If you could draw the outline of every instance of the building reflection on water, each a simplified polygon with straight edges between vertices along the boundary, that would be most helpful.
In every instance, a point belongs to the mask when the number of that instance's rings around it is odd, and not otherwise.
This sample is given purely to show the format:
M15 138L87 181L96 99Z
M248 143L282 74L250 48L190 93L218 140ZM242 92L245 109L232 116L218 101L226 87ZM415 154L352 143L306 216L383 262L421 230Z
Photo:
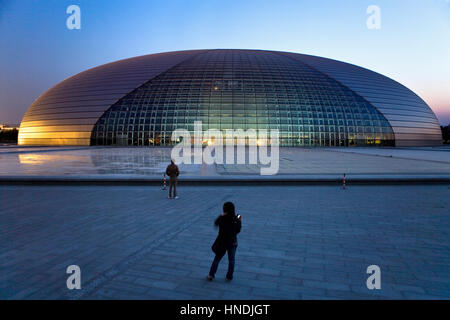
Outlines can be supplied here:
M148 175L162 174L170 161L171 148L123 148L117 149L113 148L109 148L106 150L101 150L101 152L92 152L91 157L93 164L97 169L99 174L125 174Z
M139 175L158 175L163 174L168 163L170 162L171 148L129 148L106 147L99 148L92 147L74 150L66 149L62 152L57 149L51 149L28 152L26 151L14 154L10 154L5 152L1 154L3 165L0 165L0 174L6 174L8 170L8 165L20 170L25 174L30 174L43 175L50 174L54 175L95 174L116 174Z

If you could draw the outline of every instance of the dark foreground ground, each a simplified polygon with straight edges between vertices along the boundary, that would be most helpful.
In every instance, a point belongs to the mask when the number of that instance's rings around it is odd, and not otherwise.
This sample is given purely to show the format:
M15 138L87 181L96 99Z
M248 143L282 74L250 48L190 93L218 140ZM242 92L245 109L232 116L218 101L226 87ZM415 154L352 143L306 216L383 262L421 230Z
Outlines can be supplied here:
M180 187L180 200L168 200L166 194L157 187L121 186L4 186L0 187L0 298L5 299L304 299L417 299L450 298L450 185L422 186L349 186L346 191L336 186ZM213 257L210 247L216 235L212 220L221 212L222 203L228 200L235 202L238 211L243 217L243 227L237 252L235 278L230 284L224 281L227 262L225 257L213 283L204 281ZM69 291L66 286L66 267L73 264L80 266L82 289ZM366 268L373 264L381 267L381 290L368 290L366 286Z

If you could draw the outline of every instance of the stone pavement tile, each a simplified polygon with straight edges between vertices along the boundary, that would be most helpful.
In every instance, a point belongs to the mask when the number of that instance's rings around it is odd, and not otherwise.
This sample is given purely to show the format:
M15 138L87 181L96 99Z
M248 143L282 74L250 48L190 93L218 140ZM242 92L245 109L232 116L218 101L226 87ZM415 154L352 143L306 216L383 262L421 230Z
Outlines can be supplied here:
M135 268L131 269L129 269L124 272L122 276L129 276L130 278L134 278L136 279L131 282L146 281L159 280L166 276L165 274L152 272L148 272L148 270L142 271L140 271ZM120 277L121 275L117 276Z
M223 296L222 294L221 299L228 300L247 300L251 297L253 298L249 293L245 291L242 292L226 291L227 290L223 291Z
M155 299L155 296L150 295L146 293L142 293L123 291L116 290L114 291L104 295L104 291L100 291L93 294L87 297L90 300L105 300L109 299L120 300L142 300Z
M183 300L187 300L194 299L194 295L192 294L195 292L183 292L176 290L169 290L158 288L150 288L148 292L145 294L149 294L149 295L158 297L158 299L164 299ZM205 299L207 298L202 298Z
M270 299L279 299L294 300L299 299L299 294L295 292L291 291L276 290L264 288L252 288L251 293L251 295L262 296L270 297Z
M296 290L297 290L297 294L299 295L299 299L303 298L305 295L309 295L320 296L324 298L326 298L326 290L321 288L315 288L303 286L299 286Z
M167 289L166 287L169 286L173 287L173 285L169 285L170 281L166 281L166 277L167 275L160 274L162 275L160 276L154 277L157 279L152 279L151 276L147 277L139 277L135 279L135 280L130 283L134 284L133 283L146 287L155 287L160 288ZM114 279L110 281L114 281L118 278L114 278ZM155 283L159 283L161 285L155 285ZM163 287L165 285L167 286Z
M179 286L176 291L181 293L185 293L190 295L193 296L201 297L201 299L219 299L221 298L223 294L223 290L217 290L211 289L207 287L193 286L189 287L185 286Z
M359 276L357 277L350 277L350 273L344 272L335 272L331 273L330 271L327 271L324 276L324 281L334 283L338 282L336 283L342 282L340 283L350 284L355 282L355 280L359 280Z
M55 290L48 292L49 291L45 292L43 290L39 290L30 295L27 296L26 299L33 300L41 300L39 299L48 300L58 300L67 299L67 295L66 294L67 292L63 292L60 290ZM64 291L67 291L67 289L64 289Z
M224 295L231 296L236 295L245 299L250 297L251 287L245 286L240 284L236 284L234 281L228 282L223 279L217 279L217 278L212 281L213 282L205 281L205 284L201 287L208 288L214 290L218 290L222 291ZM223 296L222 299L228 299Z
M398 284L394 284L392 285L394 289L399 291L402 292L407 292L423 294L425 293L425 290L423 288L416 286L406 285Z
M239 267L236 267L235 270L234 278L239 279L239 281L254 280L255 280L258 278L258 274L251 272L241 271ZM220 265L217 273L216 276L220 274L222 274L225 278L226 270L227 272L226 268L223 268L221 272L222 273L219 273L220 269Z
M303 291L305 287L304 288L303 283L297 283L299 284L292 283L290 284L279 284L278 286L278 290L282 292L289 293L293 296L295 295L298 299L299 296Z
M450 289L448 288L442 289L438 287L425 287L425 292L432 295L445 297L450 299Z
M240 279L240 283L243 285L252 287L253 288L273 289L275 289L277 288L277 284L273 282L264 280L260 280Z
M272 268L280 272L278 273L280 274L284 271L291 272L289 271L295 270L299 272L301 272L303 271L303 267L300 265L295 264L291 265L286 265L282 262L279 264L267 263L263 262L260 267L263 269Z
M114 278L115 280L128 283L129 282L133 283L134 282L138 282L139 278L138 277L134 275L125 274L121 274Z
M29 287L25 288L19 289L16 288L15 290L16 292L7 296L6 298L10 300L19 300L24 299L28 297L33 294L37 293L39 290L38 288L34 287Z
M404 293L403 291L403 297L404 295L405 299L424 300L450 300L450 296L446 295L447 296L439 295L423 294L412 292L405 291Z
M121 290L119 290L108 288L102 288L98 289L85 298L88 299L117 299L117 297L121 294Z
M139 294L143 294L148 291L148 286L140 283L123 282L115 279L111 281L110 281L103 286L106 288L114 289L114 290L126 292Z
M147 286L151 286L152 287L165 289L170 290L174 290L178 285L178 283L172 281L156 280L155 281L148 283L147 282Z
M250 273L260 274L274 276L278 276L280 275L280 271L275 268L267 268L250 266L243 265L245 266L241 266L239 270L242 271L244 271Z
M181 268L176 268L178 269L172 268L164 268L159 266L155 266L150 270L153 272L157 272L173 276L187 276L190 272L191 271Z
M366 286L356 285L351 286L351 291L357 294L363 295L367 295L367 294L375 296L378 296L384 299L405 299L405 297L400 290L397 290L394 285L387 284L382 282L381 288L380 290L372 289L374 290L369 290Z
M185 264L196 265L207 265L209 262L202 258L198 258L190 255L189 258L178 253L172 255L156 254L154 250L153 252L143 259L141 265L151 265L157 263L164 265L168 262L173 263Z
M450 231L447 223L450 204L447 186L357 186L345 191L331 186L215 187L183 187L185 197L178 202L168 202L157 187L36 187L0 186L0 191L13 200L16 206L9 206L6 214L0 204L0 224L9 226L0 236L0 245L8 249L0 257L2 298L21 296L32 298L54 297L63 299L78 298L64 288L66 277L65 269L70 262L81 265L85 298L99 299L114 298L126 299L131 297L155 299L207 299L214 295L223 300L231 297L255 299L259 297L295 299L316 298L373 298L394 299L449 296ZM211 283L204 281L213 257L210 247L218 232L212 224L224 200L233 200L244 218L236 259L235 277L231 284L224 281L227 265L226 256L220 265L216 279ZM381 266L382 289L377 292L365 288L366 269L371 263ZM88 285L98 280L96 288Z
M328 298L340 299L351 300L378 300L382 298L382 297L376 294L371 294L370 290L366 290L369 292L365 293L339 290L326 290L325 295ZM384 298L390 298L386 296L385 296Z
M292 278L300 280L312 280L323 281L325 276L323 270L319 269L309 269L307 270L299 270L283 271L281 272L281 276L287 278Z
M302 300L342 300L342 299L335 297L326 297L322 295L304 294L302 294L300 298Z
M257 280L270 281L277 283L279 286L284 284L297 286L303 284L303 279L286 277L277 276L273 276L261 274L258 274L256 278Z
M339 290L350 290L350 286L346 284L342 283L334 283L326 281L306 280L305 279L303 283L305 287L318 288L322 289Z

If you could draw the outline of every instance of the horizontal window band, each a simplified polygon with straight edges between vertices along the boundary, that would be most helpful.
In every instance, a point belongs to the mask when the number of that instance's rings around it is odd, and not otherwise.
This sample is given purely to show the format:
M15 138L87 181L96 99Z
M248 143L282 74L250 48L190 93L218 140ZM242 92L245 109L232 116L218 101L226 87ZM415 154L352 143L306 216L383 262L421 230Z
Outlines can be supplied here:
M36 121L23 121L20 125L21 128L46 126L50 126L55 125L55 126L64 125L83 125L95 123L97 120L97 118L74 118L72 119L48 120Z
M20 129L20 134L29 133L53 132L76 132L87 131L91 132L94 127L94 123L89 125L77 125L55 126L50 126L28 127L21 127Z
M91 134L91 132L83 132L79 131L81 132L35 132L23 133L19 133L19 139L26 139L33 138L37 139L48 138L60 139L69 138L75 139L86 138L90 138Z
M68 113L52 114L40 116L26 116L24 117L24 121L46 120L68 119L75 118L96 118L96 119L100 118L103 114L103 112L85 112L83 113L77 112L73 113Z

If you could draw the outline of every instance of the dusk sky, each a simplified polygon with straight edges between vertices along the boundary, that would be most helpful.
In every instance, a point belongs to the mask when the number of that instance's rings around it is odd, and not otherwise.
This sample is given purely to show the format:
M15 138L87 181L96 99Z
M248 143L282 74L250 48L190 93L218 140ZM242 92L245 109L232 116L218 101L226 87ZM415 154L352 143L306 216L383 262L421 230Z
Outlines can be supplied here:
M415 92L430 105L443 125L450 124L450 0L444 0L302 0L229 0L225 1L207 0L149 0L133 1L89 0L83 1L67 0L22 0L18 1L0 0L0 123L19 124L26 110L35 99L47 89L68 77L95 66L125 58L158 52L193 49L226 48L279 50L316 55L352 63L375 71L395 79ZM81 30L70 30L66 27L67 7L74 4L81 8ZM381 11L381 28L377 30L367 28L366 21L370 15L365 12L370 5L377 5Z

